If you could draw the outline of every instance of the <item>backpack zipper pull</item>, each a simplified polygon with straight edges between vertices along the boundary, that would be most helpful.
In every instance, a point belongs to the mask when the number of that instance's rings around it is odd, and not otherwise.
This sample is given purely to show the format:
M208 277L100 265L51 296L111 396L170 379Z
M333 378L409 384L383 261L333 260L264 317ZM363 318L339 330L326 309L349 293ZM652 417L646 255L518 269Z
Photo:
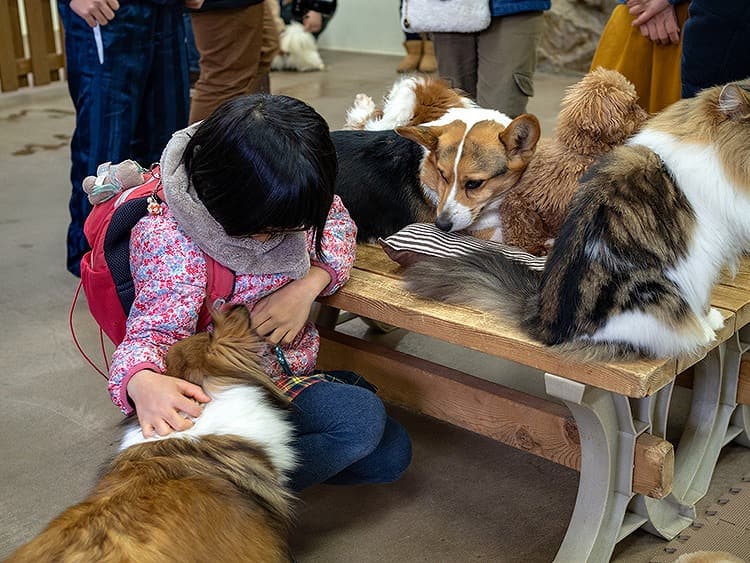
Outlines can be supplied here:
M159 203L153 195L147 198L147 210L149 215L156 216L160 216L162 213L162 208L160 202Z

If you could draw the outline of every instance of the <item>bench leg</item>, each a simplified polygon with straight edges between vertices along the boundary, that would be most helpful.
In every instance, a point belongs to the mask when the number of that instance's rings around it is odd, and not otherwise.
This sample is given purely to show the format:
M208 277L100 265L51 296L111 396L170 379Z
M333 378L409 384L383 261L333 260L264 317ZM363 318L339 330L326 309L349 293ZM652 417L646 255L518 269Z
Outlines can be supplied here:
M317 302L313 304L309 317L316 325L333 330L335 329L339 318L340 310L330 306L321 304Z
M750 404L739 404L732 418L731 424L740 429L740 433L736 439L738 443L746 447L750 447ZM750 351L750 325L748 325L739 332L739 344L741 353L748 354ZM743 403L747 403L748 391L750 388L750 382L744 381Z
M672 493L666 498L659 500L639 496L634 504L634 510L650 519L644 529L667 539L672 539L693 522L696 516L695 505L707 492L722 447L742 433L742 427L730 423L737 408L736 400L740 359L742 346L736 334L725 343L709 352L705 358L695 366L690 410L675 453L675 471ZM642 409L647 412L653 435L664 438L670 404L669 400L673 387L669 385L653 396L636 402L640 404L635 410Z
M620 395L585 385L547 373L544 378L547 393L564 401L574 416L580 436L581 454L581 472L576 503L568 530L555 559L561 563L576 562L600 562L609 560L616 542L644 524L647 518L626 511L633 494L632 487L635 444L637 436L645 430L646 424L633 418L628 398Z

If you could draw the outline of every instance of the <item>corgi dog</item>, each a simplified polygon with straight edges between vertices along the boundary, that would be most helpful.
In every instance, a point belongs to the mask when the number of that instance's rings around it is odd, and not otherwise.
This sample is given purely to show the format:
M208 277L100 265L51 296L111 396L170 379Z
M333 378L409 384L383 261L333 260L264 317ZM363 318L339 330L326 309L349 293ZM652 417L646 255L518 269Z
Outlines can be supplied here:
M294 70L304 72L325 69L325 65L319 53L315 37L304 29L303 24L293 21L285 26L279 37L279 52L272 61L271 70Z
M358 227L357 241L372 241L391 234L413 222L433 222L444 231L496 228L500 225L497 209L504 194L515 187L532 157L540 134L540 126L536 117L527 113L513 119L497 111L473 107L455 107L447 110L439 118L423 124L402 126L393 131L333 131L331 135L337 151L339 170L335 188Z
M477 104L458 89L451 88L444 79L420 75L405 76L396 81L389 92L384 98L383 107L377 107L371 97L363 93L357 94L353 105L347 110L344 130L357 130L376 131L393 130L401 126L424 124L440 118L450 108L477 108Z
M600 359L625 358L633 356L668 357L694 352L713 342L724 321L720 312L710 307L710 294L724 266L735 267L742 253L750 249L750 79L704 90L697 97L678 101L647 121L640 131L623 144L602 157L584 175L542 273L534 271L492 252L476 252L458 258L426 259L406 270L406 287L420 295L508 315L535 340Z
M53 561L141 562L184 561L241 561L288 562L290 558L287 536L291 521L291 495L284 486L288 474L296 464L292 447L292 428L281 406L289 403L258 365L262 341L251 331L247 307L237 306L227 312L214 314L214 333L200 333L172 345L167 356L167 374L202 385L212 399L189 430L145 439L137 422L130 423L121 442L120 450L88 497L53 520L40 535L14 552L6 561L11 563Z

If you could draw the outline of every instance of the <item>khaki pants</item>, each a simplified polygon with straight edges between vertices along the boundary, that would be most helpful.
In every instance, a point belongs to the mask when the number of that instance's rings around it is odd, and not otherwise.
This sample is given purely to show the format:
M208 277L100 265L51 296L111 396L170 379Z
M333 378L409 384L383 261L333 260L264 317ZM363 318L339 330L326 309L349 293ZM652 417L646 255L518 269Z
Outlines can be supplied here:
M196 45L200 55L200 76L195 86L190 109L190 123L205 119L220 105L225 101L235 97L251 93L258 76L261 54L264 23L264 2L244 8L236 9L221 9L203 12L193 12L191 16Z
M464 91L482 107L495 109L514 117L525 112L529 96L533 96L533 77L536 66L536 48L544 26L543 12L528 12L516 15L493 17L489 28L477 33L433 33L433 40L440 76L449 80L453 86Z

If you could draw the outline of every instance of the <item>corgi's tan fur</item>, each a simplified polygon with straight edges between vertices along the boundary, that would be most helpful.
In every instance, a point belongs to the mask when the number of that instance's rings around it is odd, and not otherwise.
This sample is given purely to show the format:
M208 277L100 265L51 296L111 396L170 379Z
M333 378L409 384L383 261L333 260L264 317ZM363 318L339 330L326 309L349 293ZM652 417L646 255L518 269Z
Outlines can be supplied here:
M437 120L421 125L396 128L398 134L415 141L424 147L425 152L420 171L422 187L428 200L434 203L436 210L435 224L443 231L478 231L497 228L500 224L497 209L503 196L516 186L533 155L540 136L540 124L534 115L524 114L512 120L506 115L496 111L478 108L452 108Z

